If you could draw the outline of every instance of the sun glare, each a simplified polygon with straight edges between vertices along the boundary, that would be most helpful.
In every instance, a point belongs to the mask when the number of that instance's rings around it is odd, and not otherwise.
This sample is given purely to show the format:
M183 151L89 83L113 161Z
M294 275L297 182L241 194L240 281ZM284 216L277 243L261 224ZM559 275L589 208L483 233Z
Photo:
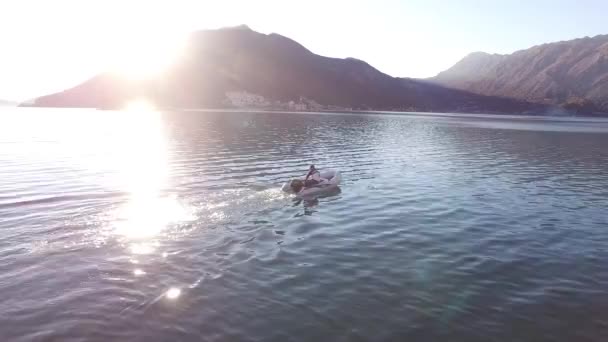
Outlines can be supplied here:
M146 33L129 39L124 39L122 46L115 55L114 60L111 64L111 69L122 76L134 80L142 80L155 77L167 70L170 66L174 64L181 55L185 45L185 37L178 35L167 35Z
M124 110L131 113L140 113L144 115L150 116L152 118L142 118L142 120L153 120L156 115L156 108L148 101L142 99L138 99L130 102L125 106Z
M121 236L139 242L131 246L132 254L149 254L154 249L151 245L141 241L155 237L172 223L191 220L191 214L179 201L176 196L166 192L169 178L169 152L161 113L155 110L151 104L143 100L131 102L122 113L124 128L124 137L116 140L115 152L121 156L114 160L119 172L120 184L129 195L129 201L113 212L115 232Z

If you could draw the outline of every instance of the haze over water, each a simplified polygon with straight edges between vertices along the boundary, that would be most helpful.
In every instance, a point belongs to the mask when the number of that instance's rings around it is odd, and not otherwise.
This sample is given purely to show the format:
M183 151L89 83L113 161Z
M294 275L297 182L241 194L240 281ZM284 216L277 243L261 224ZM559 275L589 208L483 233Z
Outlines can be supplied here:
M0 311L0 329L3 340L28 341L65 340L204 341L368 341L411 340L422 341L600 341L608 339L607 280L608 120L442 115L393 115L182 112L153 113L143 109L124 112L54 109L7 109L0 113ZM309 163L342 171L342 190L312 201L298 201L280 191L282 182L305 173Z

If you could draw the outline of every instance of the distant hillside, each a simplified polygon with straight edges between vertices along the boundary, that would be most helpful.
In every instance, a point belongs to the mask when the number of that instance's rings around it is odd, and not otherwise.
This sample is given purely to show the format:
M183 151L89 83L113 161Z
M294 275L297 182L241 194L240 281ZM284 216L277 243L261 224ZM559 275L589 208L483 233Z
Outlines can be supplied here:
M110 74L100 74L75 87L59 93L41 97L35 101L35 106L51 106L119 108L133 98L146 97L160 106L172 108L231 107L259 107L271 109L292 105L304 104L307 109L347 108L358 109L512 113L544 110L544 107L516 100L477 95L464 91L450 89L421 80L394 78L379 71L365 62L353 58L339 59L316 55L295 41L277 34L266 35L254 31L245 26L241 27L199 31L192 34L185 56L159 78L145 82L130 82Z
M18 104L18 103L10 101L2 100L0 98L0 106L4 107L17 106Z
M608 112L608 35L602 35L591 38L584 38L541 45L507 55L494 55L478 52L469 55L449 69L439 74L430 80L438 84L485 95L506 97L548 104L560 104L566 108L585 112L594 111Z

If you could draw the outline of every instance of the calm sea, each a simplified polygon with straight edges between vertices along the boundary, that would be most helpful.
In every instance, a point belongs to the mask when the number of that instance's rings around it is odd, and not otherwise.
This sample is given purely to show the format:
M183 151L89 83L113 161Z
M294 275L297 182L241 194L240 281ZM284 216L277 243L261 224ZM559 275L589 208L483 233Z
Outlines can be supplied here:
M0 333L2 341L527 341L608 341L608 121L600 119L561 119L500 116L175 112L12 109L0 111ZM341 189L317 199L300 201L279 191L283 181L304 174L309 164L342 171Z

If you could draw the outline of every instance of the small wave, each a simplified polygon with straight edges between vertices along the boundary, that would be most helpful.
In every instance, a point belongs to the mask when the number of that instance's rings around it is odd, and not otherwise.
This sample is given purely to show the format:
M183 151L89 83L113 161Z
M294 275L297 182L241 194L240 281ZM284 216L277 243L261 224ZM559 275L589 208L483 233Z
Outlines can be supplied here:
M99 199L112 199L127 196L127 192L109 192L105 193L85 193L65 195L46 196L34 198L19 199L12 201L0 203L0 209L8 209L29 206L52 204L56 204L64 202L77 201L85 201Z

